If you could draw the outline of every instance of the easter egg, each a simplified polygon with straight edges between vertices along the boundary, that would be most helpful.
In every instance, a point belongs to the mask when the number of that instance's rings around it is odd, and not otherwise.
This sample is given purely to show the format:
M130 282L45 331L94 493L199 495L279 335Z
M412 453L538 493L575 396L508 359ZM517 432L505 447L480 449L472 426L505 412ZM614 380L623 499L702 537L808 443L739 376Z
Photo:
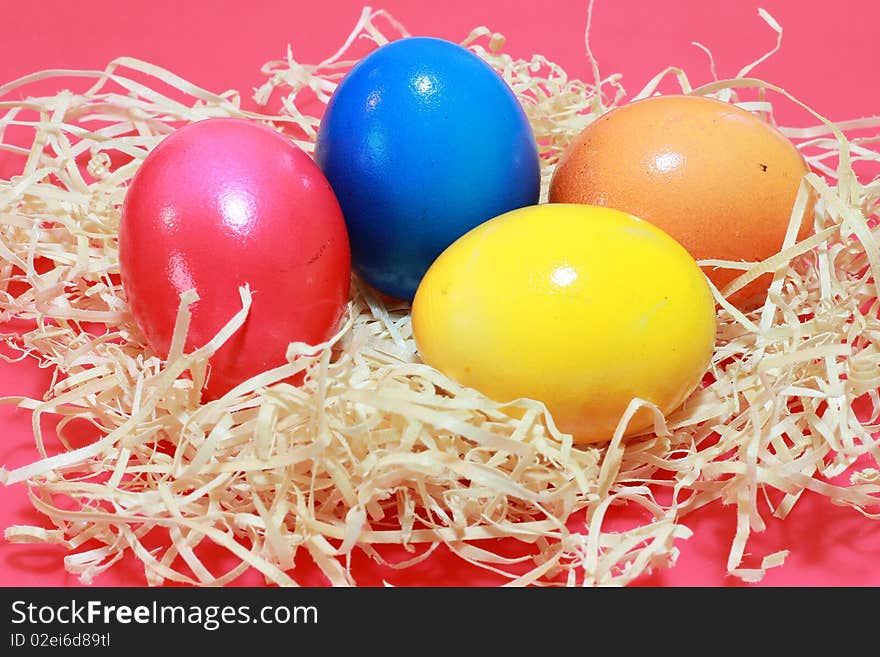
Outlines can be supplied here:
M242 308L239 286L248 284L254 297L245 325L211 358L206 396L216 397L249 377L284 363L289 341L321 342L336 332L348 301L350 282L350 256L344 219L331 187L309 156L283 135L261 125L241 119L210 119L184 126L167 137L146 156L126 192L119 229L119 254L122 285L134 319L152 348L163 357L168 354L182 293L194 289L200 298L194 305L186 345L189 350L203 346Z
M522 107L504 80L477 56L461 46L437 38L411 37L386 44L365 57L347 74L333 94L319 126L315 158L337 195L348 227L354 269L368 283L388 295L410 301L427 268L450 243L476 225L506 211L537 202L540 190L540 167L535 138Z
M576 204L544 204L511 211L480 225L456 241L435 261L420 284L412 306L412 328L422 360L457 381L501 403L525 397L544 402L560 429L572 434L577 443L609 441L630 401L636 397L656 404L664 414L678 408L699 383L713 354L715 337L715 304L703 272L682 246L656 226L616 209ZM652 426L653 414L642 407L628 424L628 436Z
M795 146L775 128L751 112L712 98L676 95L649 98L613 109L585 128L566 149L552 178L549 197L551 202L569 202L608 206L629 212L662 228L683 245L696 260L710 259L752 263L771 257L782 248L801 180L809 168ZM749 308L763 301L772 276L764 275L728 299L743 308ZM743 271L709 266L704 270L715 285L721 290ZM799 237L807 236L813 223L810 205L799 228Z

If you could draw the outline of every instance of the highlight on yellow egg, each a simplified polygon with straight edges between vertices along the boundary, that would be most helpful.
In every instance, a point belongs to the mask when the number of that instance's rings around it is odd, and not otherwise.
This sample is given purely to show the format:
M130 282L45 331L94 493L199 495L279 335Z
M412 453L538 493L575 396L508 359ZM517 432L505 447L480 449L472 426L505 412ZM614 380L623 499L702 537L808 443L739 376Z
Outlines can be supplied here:
M627 213L608 208L578 204L542 204L507 212L473 229L447 248L429 269L418 289L412 307L413 336L423 360L463 384L476 388L499 403L528 397L545 403L559 429L572 434L576 443L609 441L633 398L652 403L664 414L676 409L700 382L709 365L715 342L715 303L702 271L683 247L660 229ZM626 428L628 436L653 426L653 414L648 407L639 409Z

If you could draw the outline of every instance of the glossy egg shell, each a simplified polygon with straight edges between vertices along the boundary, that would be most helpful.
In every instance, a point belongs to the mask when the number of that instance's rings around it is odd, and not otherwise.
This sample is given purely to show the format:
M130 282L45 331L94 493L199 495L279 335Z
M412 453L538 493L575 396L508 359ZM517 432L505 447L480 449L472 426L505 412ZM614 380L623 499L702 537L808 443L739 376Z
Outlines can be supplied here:
M411 299L424 272L445 248L469 229L505 211L537 202L540 190L540 167L535 139L525 113L508 85L481 59L461 46L437 38L411 37L384 45L360 61L337 87L322 118L316 144L316 160L336 192L349 229L354 269L369 283L390 296Z
M514 210L475 228L450 246L430 268L417 291L412 310L413 333L422 360L454 379L501 403L524 397L545 402L559 428L572 434L577 443L608 441L633 396L653 402L666 414L679 406L702 379L713 353L715 336L715 305L704 274L685 250L661 229L628 214L608 208L573 204L546 204ZM651 426L653 415L642 408L629 424L629 435Z
M126 193L119 231L120 276L133 317L154 350L164 357L168 353L182 292L194 288L201 299L193 305L187 348L202 347L242 307L238 287L248 283L253 294L252 310L243 328L211 358L207 395L213 398L256 373L283 364L289 341L320 342L333 335L344 313L350 289L350 254L343 217L331 187L310 157L287 138L262 125L239 119L210 119L187 125L168 136L146 156Z
M662 228L687 248L696 260L711 259L748 262L764 260L781 249L801 180L809 169L795 146L774 127L748 111L714 99L694 96L672 95L643 99L610 111L583 130L564 153L551 181L550 202L569 202L609 206L629 212ZM767 274L729 298L744 309L762 302L771 277ZM721 290L742 272L737 270L706 268L707 275ZM810 205L798 232L802 238L813 228L812 209Z

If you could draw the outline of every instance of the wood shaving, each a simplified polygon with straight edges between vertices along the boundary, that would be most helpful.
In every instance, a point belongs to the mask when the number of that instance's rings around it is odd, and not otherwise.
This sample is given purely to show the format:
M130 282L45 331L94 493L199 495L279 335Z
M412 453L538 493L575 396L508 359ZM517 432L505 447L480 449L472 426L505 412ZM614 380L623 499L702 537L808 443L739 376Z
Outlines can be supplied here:
M878 305L880 180L861 181L855 169L880 162L880 117L833 123L815 114L815 126L782 129L803 151L814 172L806 176L790 224L797 227L810 194L816 199L815 235L798 245L792 229L781 252L763 263L710 263L742 270L725 295L768 271L775 276L765 305L744 315L718 292L718 338L709 378L678 410L641 437L622 440L626 419L646 402L634 400L608 444L576 448L540 403L528 399L501 406L418 361L407 304L387 304L354 279L346 324L333 339L319 346L290 344L287 364L246 381L218 400L203 404L198 393L209 357L247 317L251 292L243 285L241 309L210 343L190 354L182 350L192 295L183 295L172 354L164 361L149 350L128 311L119 280L117 228L126 187L146 154L177 127L211 117L238 116L274 126L312 153L321 107L361 51L407 34L388 13L365 8L349 38L335 54L317 65L301 65L291 54L262 68L267 80L253 96L259 106L280 102L278 114L244 111L237 92L211 93L157 66L129 58L114 59L103 71L44 71L0 86L0 149L22 160L21 172L0 182L0 321L29 323L30 329L4 334L5 344L53 373L44 398L7 397L1 401L31 411L38 460L0 475L3 485L24 485L47 526L6 528L6 540L65 545L65 568L87 584L129 554L142 564L145 584L225 585L253 567L272 585L297 585L291 570L300 551L307 553L332 585L356 585L350 559L357 550L381 565L404 569L445 546L460 559L506 577L509 585L626 585L647 572L675 566L681 541L691 536L687 514L713 502L735 506L736 531L728 552L727 572L751 583L784 561L791 544L767 555L749 554L750 536L764 529L767 512L784 519L807 490L828 498L842 510L879 518L880 327ZM503 37L481 26L462 42L504 76L525 107L539 143L545 186L566 144L585 126L625 99L619 76L601 77L591 55L595 80L578 81L542 55L520 60L505 53ZM685 93L710 95L772 116L773 102L799 102L779 88L749 76L753 63L735 78L693 89L681 69L664 70L633 98L651 96L670 75ZM92 86L36 97L26 93L33 82L74 79ZM70 447L65 429L74 419L90 422L95 439L81 448ZM43 416L57 417L61 453L49 451L40 427ZM608 519L623 504L643 513L629 528L609 528ZM218 573L203 560L208 548L233 556L235 565ZM407 561L387 564L383 544L403 545L411 554ZM520 545L519 556L497 550L496 537ZM302 370L306 381L296 388L283 381ZM782 30L766 12L762 17L781 38Z

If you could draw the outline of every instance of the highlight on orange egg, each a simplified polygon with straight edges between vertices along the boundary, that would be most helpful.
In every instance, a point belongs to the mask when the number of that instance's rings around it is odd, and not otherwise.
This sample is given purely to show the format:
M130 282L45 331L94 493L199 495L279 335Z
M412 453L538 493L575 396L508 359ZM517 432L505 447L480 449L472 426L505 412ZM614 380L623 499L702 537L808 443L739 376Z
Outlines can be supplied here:
M719 100L699 96L667 95L639 100L612 110L597 119L574 138L562 156L551 181L549 201L603 205L623 210L657 225L680 242L697 261L710 260L749 263L759 262L779 252L791 220L799 221L798 238L806 237L813 229L813 202L808 202L800 218L792 216L802 178L809 169L798 149L779 130L749 111ZM762 303L773 275L764 274L727 298L744 310ZM721 292L743 273L743 269L704 265L704 272Z

